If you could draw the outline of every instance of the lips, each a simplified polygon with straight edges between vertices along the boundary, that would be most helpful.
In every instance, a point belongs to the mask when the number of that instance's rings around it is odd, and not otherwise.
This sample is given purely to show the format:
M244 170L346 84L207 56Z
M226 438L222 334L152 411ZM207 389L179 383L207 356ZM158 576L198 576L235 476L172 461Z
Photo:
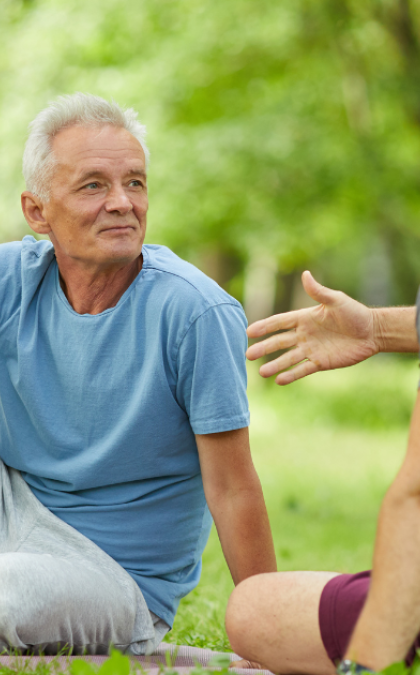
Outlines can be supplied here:
M112 231L125 231L131 229L135 229L135 226L131 225L115 225L117 226L112 226L103 228L102 227L101 232Z

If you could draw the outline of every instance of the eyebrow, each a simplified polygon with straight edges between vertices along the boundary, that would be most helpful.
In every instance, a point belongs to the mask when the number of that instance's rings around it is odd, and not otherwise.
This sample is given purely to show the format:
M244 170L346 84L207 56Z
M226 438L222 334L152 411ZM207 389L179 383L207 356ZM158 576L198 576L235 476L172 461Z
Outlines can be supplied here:
M100 177L103 173L99 170L93 170L83 174L78 178L78 182L83 182L92 178L96 177ZM133 168L128 171L126 175L129 176L134 176L132 175L141 176L146 178L146 172L141 168Z
M144 169L138 169L134 168L129 171L127 175L141 175L142 177L146 177L146 173Z

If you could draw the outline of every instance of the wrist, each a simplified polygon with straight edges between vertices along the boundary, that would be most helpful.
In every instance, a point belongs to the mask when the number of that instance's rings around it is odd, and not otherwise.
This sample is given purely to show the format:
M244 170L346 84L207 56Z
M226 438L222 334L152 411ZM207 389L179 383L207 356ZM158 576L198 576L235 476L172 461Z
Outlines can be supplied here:
M387 346L387 340L386 335L387 333L386 316L384 313L384 308L370 308L372 320L373 342L375 353L384 352L388 351Z
M370 308L372 320L372 337L375 353L380 352L406 352L414 353L418 351L419 347L416 326L416 307L392 307L390 308Z

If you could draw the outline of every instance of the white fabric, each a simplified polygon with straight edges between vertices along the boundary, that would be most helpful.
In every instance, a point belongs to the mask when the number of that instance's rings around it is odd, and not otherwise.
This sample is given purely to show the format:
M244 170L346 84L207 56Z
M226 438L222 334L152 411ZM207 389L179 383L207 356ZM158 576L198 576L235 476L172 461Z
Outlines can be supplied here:
M0 459L0 648L54 654L66 645L72 648L72 653L107 654L111 645L131 654L152 653L170 627L149 611L140 589L130 576L120 565L88 539L55 516L37 500L17 470L8 468Z

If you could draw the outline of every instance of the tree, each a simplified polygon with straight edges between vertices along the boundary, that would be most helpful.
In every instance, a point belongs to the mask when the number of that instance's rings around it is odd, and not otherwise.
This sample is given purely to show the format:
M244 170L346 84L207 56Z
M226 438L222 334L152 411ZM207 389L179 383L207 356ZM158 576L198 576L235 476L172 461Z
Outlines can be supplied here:
M62 3L58 0L7 0L2 7L0 98L0 173L3 187L0 202L6 215L0 227L4 240L26 233L18 207L20 159L27 122L56 94L85 90L137 107L148 126L152 158L150 177L151 206L149 239L167 245L210 270L237 296L242 299L244 270L266 261L274 279L276 266L287 286L289 278L306 266L318 269L325 281L360 296L366 253L373 246L388 256L392 274L393 301L412 302L420 270L420 248L417 237L419 213L420 88L419 11L415 3L404 0L340 0L280 2L237 0L215 3L208 0L149 0L124 6L116 0Z

